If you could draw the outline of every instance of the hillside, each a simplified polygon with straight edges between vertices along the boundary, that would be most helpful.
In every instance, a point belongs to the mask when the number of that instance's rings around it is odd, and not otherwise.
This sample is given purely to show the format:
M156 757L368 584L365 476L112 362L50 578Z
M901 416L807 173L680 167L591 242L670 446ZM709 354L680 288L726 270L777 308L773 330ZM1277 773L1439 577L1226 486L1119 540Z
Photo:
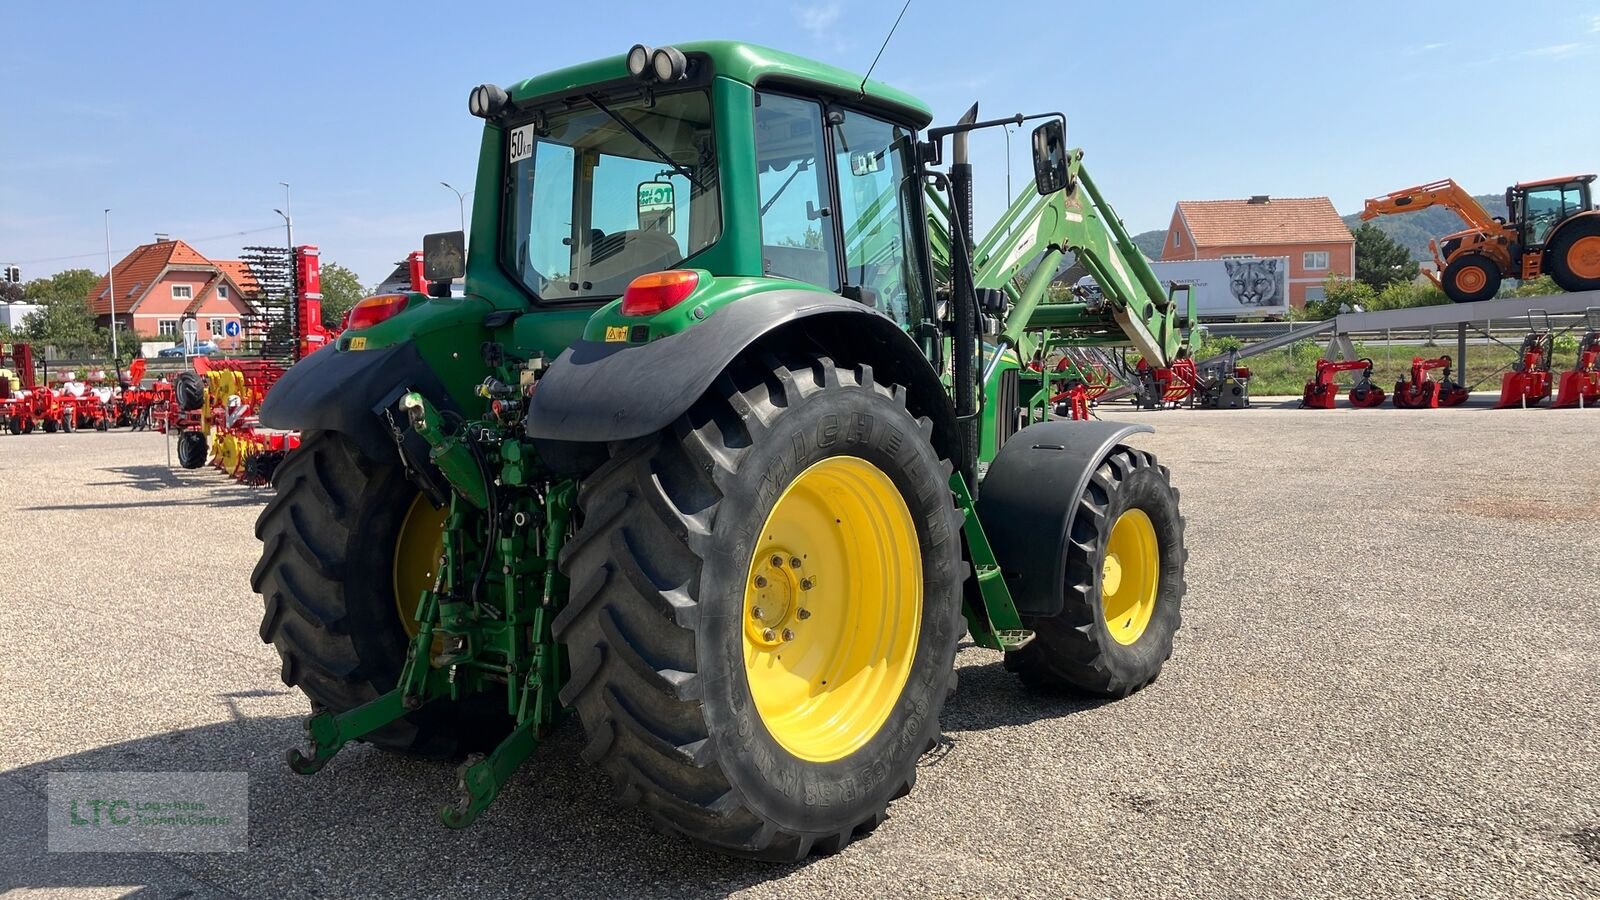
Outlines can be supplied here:
M1418 261L1432 260L1427 244L1431 239L1463 229L1465 225L1455 213L1441 207L1433 207L1420 211L1374 218L1372 223L1392 239L1406 247ZM1507 213L1503 195L1475 195L1475 199L1492 215L1503 216ZM1358 213L1341 217L1352 230L1361 224Z
M1132 235L1132 241L1144 254L1148 258L1152 260L1160 260L1167 234L1166 229L1157 229Z

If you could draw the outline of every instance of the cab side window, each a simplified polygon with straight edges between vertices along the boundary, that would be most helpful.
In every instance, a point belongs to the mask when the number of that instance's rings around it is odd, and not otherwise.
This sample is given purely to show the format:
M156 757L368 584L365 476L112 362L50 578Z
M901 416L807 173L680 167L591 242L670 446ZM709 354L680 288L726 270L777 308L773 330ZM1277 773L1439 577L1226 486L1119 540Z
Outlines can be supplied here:
M831 128L835 170L840 200L839 223L843 231L845 266L844 283L861 290L860 297L908 329L923 318L923 281L917 245L919 223L915 191L920 189L912 166L913 139L909 130L857 112L838 110Z
M831 219L821 104L814 102L765 92L759 93L755 117L757 162L764 274L807 282L834 292L840 288L833 223Z

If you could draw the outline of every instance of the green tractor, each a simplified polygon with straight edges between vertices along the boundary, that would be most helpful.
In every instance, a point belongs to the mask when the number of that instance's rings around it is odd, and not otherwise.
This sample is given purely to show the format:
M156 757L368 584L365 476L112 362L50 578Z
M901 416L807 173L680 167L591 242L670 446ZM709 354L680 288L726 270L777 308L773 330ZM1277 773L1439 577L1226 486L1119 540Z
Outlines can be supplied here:
M889 803L912 789L918 758L935 743L962 636L997 652L1028 685L1120 698L1152 682L1171 653L1184 587L1184 525L1166 467L1124 442L1146 426L1044 420L1049 376L1027 362L1038 342L1135 347L1155 364L1182 356L1187 322L1089 179L1057 113L930 128L930 109L904 92L827 65L739 42L705 42L631 52L470 95L470 112L485 120L470 233L429 236L428 292L363 299L336 343L292 367L263 404L262 422L305 434L273 478L277 491L256 525L264 549L251 581L266 603L261 635L281 653L283 679L310 697L309 749L288 752L294 770L314 773L351 739L426 757L463 757L457 798L440 811L450 827L475 819L563 712L575 708L588 739L583 755L661 826L724 852L785 861L838 850L883 822ZM1032 121L1035 180L986 236L972 234L970 131ZM1105 290L1091 302L1042 303L1064 252L1074 252ZM465 274L465 296L450 296L449 280Z

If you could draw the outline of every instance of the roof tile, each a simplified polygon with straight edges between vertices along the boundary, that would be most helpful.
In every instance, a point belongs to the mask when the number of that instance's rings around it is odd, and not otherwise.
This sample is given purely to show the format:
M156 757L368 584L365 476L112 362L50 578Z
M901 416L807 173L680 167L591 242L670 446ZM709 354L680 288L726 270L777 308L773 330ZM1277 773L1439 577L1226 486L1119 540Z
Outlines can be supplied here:
M1353 241L1353 236L1327 197L1295 198L1272 198L1267 203L1253 203L1248 200L1179 201L1178 207L1197 247L1277 243L1313 243Z
M115 266L113 270L118 289L117 308L119 312L126 312L141 298L148 287L154 285L162 271L170 267L202 267L221 271L248 297L260 288L246 263L239 260L210 260L182 240L173 239L142 245L134 249ZM107 295L107 279L103 276L86 297L93 315L108 315L111 311L110 299ZM207 294L211 287L210 281L197 295L196 300ZM191 304L191 308L198 308L198 304ZM121 285L132 285L125 290Z

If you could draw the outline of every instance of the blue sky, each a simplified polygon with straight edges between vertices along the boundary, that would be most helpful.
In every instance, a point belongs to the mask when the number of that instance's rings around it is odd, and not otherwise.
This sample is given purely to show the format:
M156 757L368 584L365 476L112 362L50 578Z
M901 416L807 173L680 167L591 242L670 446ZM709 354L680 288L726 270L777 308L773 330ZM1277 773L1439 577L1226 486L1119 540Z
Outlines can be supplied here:
M772 45L859 70L869 63L899 3L566 3L534 5L406 3L140 4L6 1L0 11L0 263L18 261L28 279L78 265L104 270L102 210L110 206L116 256L162 231L187 239L211 256L230 257L248 243L281 241L282 180L292 183L296 236L374 283L427 233L456 226L458 201L439 182L471 187L480 123L466 114L466 92L480 82L509 83L542 71L648 44L721 36ZM1307 9L1296 3L961 3L916 0L874 75L923 96L945 123L978 99L985 117L1061 108L1069 116L1069 138L1134 231L1165 227L1174 200L1250 196L1330 195L1342 212L1356 210L1362 198L1439 177L1454 177L1475 192L1497 192L1514 179L1600 170L1600 117L1577 101L1600 82L1600 2L1348 2ZM995 132L975 141L980 224L1001 210L1006 177L1004 138ZM1026 139L1011 140L1016 187L1027 177Z

